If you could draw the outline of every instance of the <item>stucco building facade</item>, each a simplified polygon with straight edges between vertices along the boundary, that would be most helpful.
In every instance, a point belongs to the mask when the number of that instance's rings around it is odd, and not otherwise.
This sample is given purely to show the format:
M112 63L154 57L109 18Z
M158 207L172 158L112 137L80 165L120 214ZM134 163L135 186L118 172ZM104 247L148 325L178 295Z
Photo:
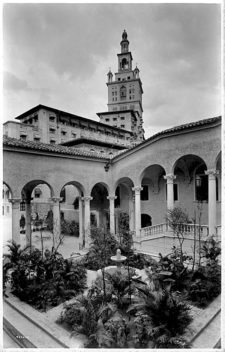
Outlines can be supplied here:
M11 205L13 239L19 243L19 221L21 214L21 202L23 202L26 221L26 236L28 244L30 239L32 208L37 188L41 191L53 213L54 234L59 238L61 218L74 219L79 223L79 234L81 246L88 247L88 240L91 226L95 225L109 229L114 235L118 229L118 217L120 212L127 213L129 220L129 227L137 247L144 244L145 250L151 242L151 248L157 245L151 239L158 240L158 245L167 231L165 219L167 210L177 206L186 210L191 220L198 211L202 214L198 224L203 235L211 235L220 236L221 220L221 117L215 117L171 128L144 140L142 98L143 91L138 69L132 70L132 57L126 32L123 32L121 44L121 52L118 56L118 71L113 82L112 73L108 73L108 112L98 113L101 122L96 122L41 105L19 116L20 123L11 122L5 125L5 133L3 141L3 182L9 191L8 198ZM192 233L193 223L187 224L187 232ZM21 138L21 130L27 131L26 138ZM129 93L133 85L135 94ZM35 141L35 133L41 138ZM75 200L76 200L76 210L73 205Z

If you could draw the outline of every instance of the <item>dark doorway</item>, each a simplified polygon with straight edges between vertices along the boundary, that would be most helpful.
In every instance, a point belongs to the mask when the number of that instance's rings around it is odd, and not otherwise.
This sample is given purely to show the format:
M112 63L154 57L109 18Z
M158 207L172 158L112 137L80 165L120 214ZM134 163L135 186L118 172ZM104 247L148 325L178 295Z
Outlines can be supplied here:
M141 214L141 228L145 227L152 226L152 219L150 215L146 214Z

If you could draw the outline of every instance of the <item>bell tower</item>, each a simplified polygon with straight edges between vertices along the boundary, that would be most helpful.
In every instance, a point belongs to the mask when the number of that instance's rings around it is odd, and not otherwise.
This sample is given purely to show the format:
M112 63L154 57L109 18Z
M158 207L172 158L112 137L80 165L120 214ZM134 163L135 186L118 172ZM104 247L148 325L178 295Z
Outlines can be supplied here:
M110 69L107 75L108 77L107 83L108 91L108 112L98 113L101 122L133 132L133 141L140 141L144 140L144 135L142 115L143 111L142 104L142 96L143 92L141 80L139 76L139 70L136 65L134 71L132 68L132 62L133 60L131 52L129 50L129 42L127 33L125 29L122 34L122 39L120 43L121 52L117 54L118 60L118 72L115 73L115 80Z

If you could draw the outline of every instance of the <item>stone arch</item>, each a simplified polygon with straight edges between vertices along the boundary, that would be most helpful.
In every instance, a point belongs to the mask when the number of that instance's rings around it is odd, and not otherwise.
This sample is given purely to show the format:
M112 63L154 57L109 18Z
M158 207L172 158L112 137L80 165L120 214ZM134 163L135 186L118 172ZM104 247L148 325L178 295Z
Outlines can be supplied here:
M60 192L60 212L61 226L61 230L65 235L69 234L68 229L67 223L73 223L74 232L73 234L77 236L82 235L83 231L83 209L82 198L84 195L85 190L82 184L76 181L68 181L61 187Z
M134 211L133 192L132 190L134 186L134 183L131 178L127 177L122 177L115 182L114 187L114 192L117 198L115 200L115 221L116 231L118 232L120 229L120 220L121 214L127 214L128 218L129 226L129 228L132 232L134 229Z
M140 183L143 187L144 184L149 185L153 193L159 193L160 189L160 185L163 179L163 184L164 182L163 176L166 174L164 167L158 164L153 164L148 166L143 170L142 171L140 175Z
M108 198L109 194L109 188L107 184L103 182L98 182L92 187L91 192L91 196L92 198L90 202L90 213L91 211L90 218L90 225L93 226L101 227L107 229L109 229L110 224L109 213L109 202Z
M205 164L205 165L207 169L207 165L206 162L202 158L197 155L193 154L188 154L180 157L176 160L172 168L172 172L174 175L179 168L184 175L184 176L190 180L195 168L201 164Z
M31 196L32 193L35 188L39 185L47 185L50 191L50 196L53 197L54 195L54 191L52 187L48 182L41 180L34 180L27 182L23 187L21 191L21 195L23 199L27 197Z
M221 171L221 163L222 159L221 161L222 157L222 152L220 151L217 156L216 159L215 163L215 167L216 169Z
M9 191L9 197L7 198L13 198L13 195L11 187L4 181L3 180L3 192L9 190L7 191ZM6 190L4 188L8 188ZM4 198L3 196L2 198Z

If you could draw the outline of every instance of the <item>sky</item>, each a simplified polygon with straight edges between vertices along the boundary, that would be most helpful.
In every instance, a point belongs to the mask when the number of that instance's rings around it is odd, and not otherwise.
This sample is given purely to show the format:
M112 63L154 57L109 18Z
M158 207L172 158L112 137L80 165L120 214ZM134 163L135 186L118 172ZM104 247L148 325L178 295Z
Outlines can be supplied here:
M220 4L127 4L43 4L14 4L6 3L3 8L3 70L4 74L3 97L3 122L10 120L36 105L41 104L98 121L97 112L107 111L107 73L110 67L113 73L117 72L117 55L120 51L120 43L123 30L126 29L133 58L133 68L138 65L143 86L143 119L146 138L162 130L181 124L221 115L221 74L220 69L221 51L221 41Z

